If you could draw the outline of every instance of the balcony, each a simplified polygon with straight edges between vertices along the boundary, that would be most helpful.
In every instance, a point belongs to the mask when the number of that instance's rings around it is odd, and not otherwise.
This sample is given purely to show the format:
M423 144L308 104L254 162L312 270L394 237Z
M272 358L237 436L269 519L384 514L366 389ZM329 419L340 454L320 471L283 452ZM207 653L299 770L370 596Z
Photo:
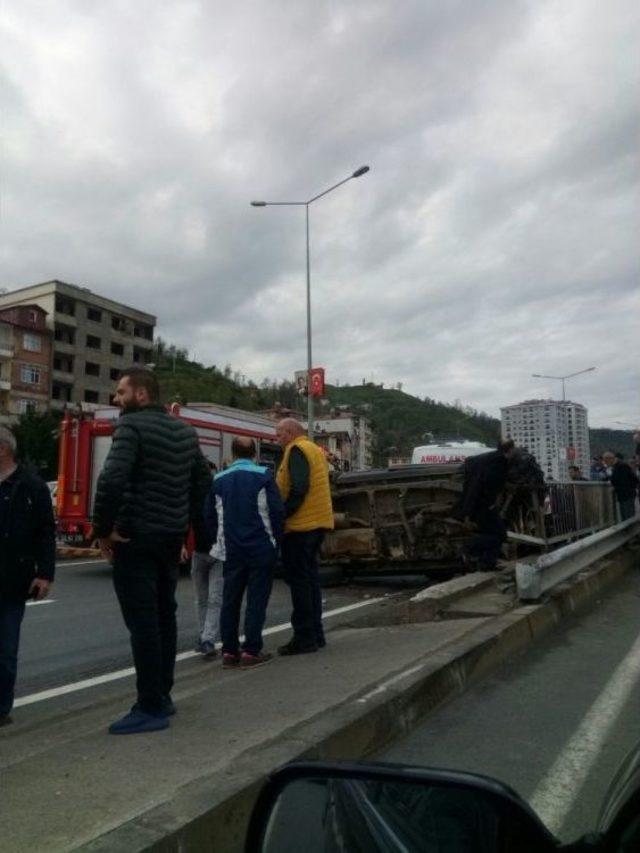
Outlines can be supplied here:
M55 342L55 350L59 353L65 355L76 355L76 344L57 340Z
M4 341L0 341L0 358L12 358L14 355L14 346L9 343Z
M54 368L52 372L52 376L53 380L66 384L73 384L75 378L73 372Z
M153 343L153 334L154 328L151 326L147 326L143 324L134 323L133 328L133 336L136 338L146 340Z
M10 391L12 386L10 381L6 379L1 379L0 377L0 391Z

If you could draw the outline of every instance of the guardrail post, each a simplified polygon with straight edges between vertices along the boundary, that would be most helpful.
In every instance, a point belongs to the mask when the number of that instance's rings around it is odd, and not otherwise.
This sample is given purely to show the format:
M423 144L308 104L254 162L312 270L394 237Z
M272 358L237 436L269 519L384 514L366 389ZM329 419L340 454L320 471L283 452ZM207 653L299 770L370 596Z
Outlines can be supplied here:
M515 570L518 595L519 599L524 602L531 601L537 601L542 595L541 572L536 563L516 563Z

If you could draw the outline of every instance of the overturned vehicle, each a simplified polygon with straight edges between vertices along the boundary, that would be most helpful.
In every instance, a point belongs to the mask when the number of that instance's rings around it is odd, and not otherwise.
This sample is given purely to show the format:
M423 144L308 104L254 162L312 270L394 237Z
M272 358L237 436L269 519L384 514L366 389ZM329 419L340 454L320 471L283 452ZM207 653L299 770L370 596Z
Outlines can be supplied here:
M455 508L463 491L463 466L457 464L409 465L392 468L340 474L332 483L336 528L325 536L323 558L325 563L342 566L350 574L451 572L464 570L463 554L475 532L455 517ZM603 483L582 482L545 484L538 466L521 456L510 467L506 486L497 503L508 530L508 539L503 548L505 558L516 557L516 551L544 550L595 531L615 522L615 507L610 485Z

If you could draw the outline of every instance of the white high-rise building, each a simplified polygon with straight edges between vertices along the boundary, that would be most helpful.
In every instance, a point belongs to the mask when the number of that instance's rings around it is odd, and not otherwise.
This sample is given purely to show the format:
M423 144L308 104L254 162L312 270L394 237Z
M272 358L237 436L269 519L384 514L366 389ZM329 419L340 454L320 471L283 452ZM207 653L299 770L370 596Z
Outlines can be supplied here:
M584 477L589 477L590 455L587 409L583 405L569 401L539 400L529 400L518 404L501 408L502 437L513 439L518 447L526 447L536 458L545 476L558 481L568 480L568 466L572 464L579 466Z

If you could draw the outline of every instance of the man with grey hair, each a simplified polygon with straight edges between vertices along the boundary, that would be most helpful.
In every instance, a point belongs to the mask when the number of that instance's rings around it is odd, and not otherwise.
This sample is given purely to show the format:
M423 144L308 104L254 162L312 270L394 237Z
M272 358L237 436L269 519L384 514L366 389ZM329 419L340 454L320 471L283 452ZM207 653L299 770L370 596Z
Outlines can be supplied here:
M334 520L328 466L323 450L307 437L301 424L294 419L286 418L278 422L276 429L277 440L284 451L276 478L285 507L285 532L282 544L282 559L286 581L290 588L293 610L291 620L294 636L277 651L282 655L294 655L315 652L326 645L322 619L322 599L318 567L318 559L325 532L334 528Z
M6 427L0 427L0 727L12 722L10 714L14 698L20 630L27 598L42 600L47 596L55 571L55 524L49 490L41 478L16 462L16 438Z

